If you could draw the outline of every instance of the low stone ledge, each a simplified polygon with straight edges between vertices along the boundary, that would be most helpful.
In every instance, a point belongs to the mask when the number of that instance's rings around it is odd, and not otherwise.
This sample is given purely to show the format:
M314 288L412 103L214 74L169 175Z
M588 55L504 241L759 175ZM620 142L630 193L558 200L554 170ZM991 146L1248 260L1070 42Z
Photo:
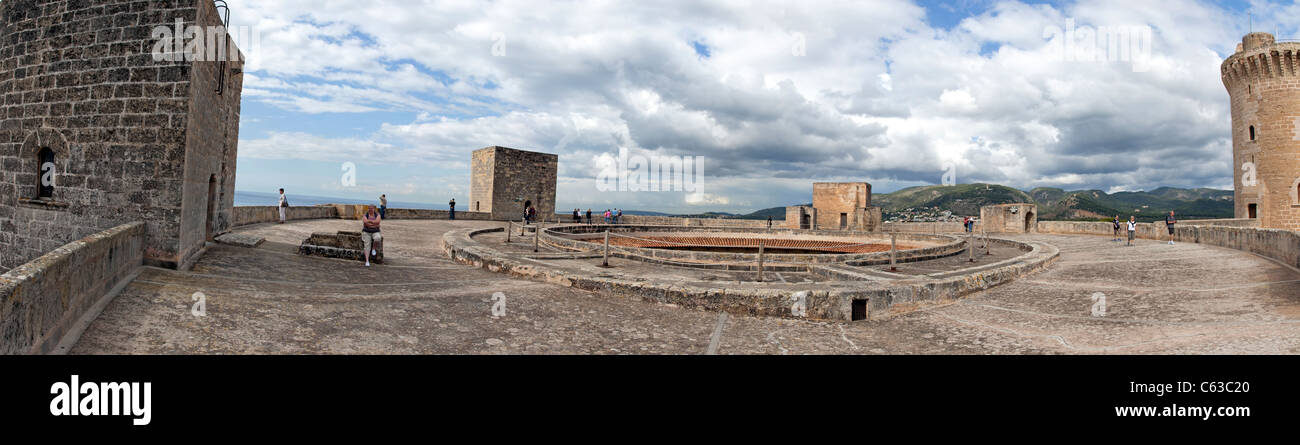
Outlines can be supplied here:
M0 354L50 354L77 322L114 288L132 276L143 265L145 226L143 222L136 222L119 226L62 246L43 256L0 275Z
M256 248L265 242L265 238L252 235L234 232L230 232L213 238L217 243L248 248Z
M345 231L339 231L335 233L323 232L316 232L309 236L299 247L298 253L302 255L361 261L365 261L364 242L361 236L361 232ZM372 244L372 248L377 254L370 257L371 262L380 264L384 263L383 242Z

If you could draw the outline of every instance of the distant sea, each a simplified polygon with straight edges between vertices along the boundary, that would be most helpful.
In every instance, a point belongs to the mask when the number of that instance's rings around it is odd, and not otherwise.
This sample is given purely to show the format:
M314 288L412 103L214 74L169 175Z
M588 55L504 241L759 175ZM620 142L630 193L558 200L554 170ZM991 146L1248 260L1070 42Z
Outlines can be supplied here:
M363 200L344 198L303 195L288 193L287 198L291 206L311 206L323 204L368 204L379 205L378 199L368 200ZM241 191L235 191L234 206L274 206L278 204L278 194ZM432 204L396 201L389 199L388 208L428 209L439 210L448 210L448 205L436 205Z
M288 193L287 197L291 206L312 206L322 204L372 204L378 206L378 199L369 200L303 195ZM251 192L236 190L234 200L234 206L274 206L278 204L278 194L271 193ZM390 208L448 210L448 206L444 204L437 205L433 204L396 201L390 199L388 203ZM623 214L632 215L667 216L672 214L651 211L625 210ZM564 206L557 213L567 215L572 211L564 211ZM461 206L466 205L458 202L458 210L465 211Z

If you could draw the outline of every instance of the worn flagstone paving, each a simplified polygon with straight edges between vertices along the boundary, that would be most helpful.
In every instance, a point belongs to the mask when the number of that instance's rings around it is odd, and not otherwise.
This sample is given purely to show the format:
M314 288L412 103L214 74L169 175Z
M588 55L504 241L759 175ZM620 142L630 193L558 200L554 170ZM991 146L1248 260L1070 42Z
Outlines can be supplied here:
M340 220L314 220L244 227L237 234L267 239L255 248L213 244L190 272L145 268L88 328L71 352L77 354L879 354L1291 354L1300 352L1300 272L1249 253L1210 246L1139 240L1135 248L1094 236L1017 235L1011 238L1049 243L1060 248L1061 258L1046 270L948 304L888 319L865 322L828 322L731 315L596 294L550 284L527 281L451 262L441 250L442 234L453 229L502 225L494 222L397 220L384 223L387 264L366 269L359 262L298 256L296 246L313 231L357 230L359 222ZM204 296L206 317L192 316L196 291ZM494 292L504 295L505 316L493 317ZM1096 293L1105 295L1105 316L1093 317Z

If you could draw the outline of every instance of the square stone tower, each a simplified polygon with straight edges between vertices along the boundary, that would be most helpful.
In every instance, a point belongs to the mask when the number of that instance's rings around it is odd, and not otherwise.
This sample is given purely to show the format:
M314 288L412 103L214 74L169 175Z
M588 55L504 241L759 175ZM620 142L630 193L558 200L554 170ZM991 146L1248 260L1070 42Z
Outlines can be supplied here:
M152 265L186 269L212 235L229 230L232 211L242 77L242 55L225 32L223 16L212 0L133 1L129 0L5 0L0 3L0 191L0 272L23 264L65 244L127 222L146 222L145 262ZM204 31L207 48L227 48L224 59L186 60L184 46L159 43L177 30L178 22L182 29ZM181 56L157 49L181 48Z
M493 220L519 220L528 206L536 206L539 218L555 219L555 201L558 170L558 155L527 151L497 146L491 146L474 151L472 155L472 173L470 201L467 210L473 212L488 212Z
M829 230L842 229L865 230L871 230L871 184L864 182L850 182L846 183L813 183L813 206L816 210L814 215L817 228Z

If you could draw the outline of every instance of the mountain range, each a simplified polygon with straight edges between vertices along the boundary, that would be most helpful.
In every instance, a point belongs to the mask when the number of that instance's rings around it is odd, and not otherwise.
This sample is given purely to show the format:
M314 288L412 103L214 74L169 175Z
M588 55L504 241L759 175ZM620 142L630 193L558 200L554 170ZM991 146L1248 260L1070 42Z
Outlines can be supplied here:
M872 194L872 204L881 207L885 219L898 218L906 219L911 215L925 213L933 214L949 211L958 216L978 216L980 207L986 205L1014 203L1033 203L1039 205L1039 218L1046 220L1108 220L1117 215L1124 219L1133 214L1140 222L1162 219L1171 209L1182 219L1233 218L1233 191L1204 188L1187 189L1164 187L1149 191L1107 193L1100 190L1085 190L1067 191L1059 188L1039 187L1027 192L1001 185L977 183L973 184L916 186L889 193ZM770 216L775 219L784 220L786 207L773 207L746 214L712 212L696 215L676 215L686 217L705 217L747 219L765 219Z

